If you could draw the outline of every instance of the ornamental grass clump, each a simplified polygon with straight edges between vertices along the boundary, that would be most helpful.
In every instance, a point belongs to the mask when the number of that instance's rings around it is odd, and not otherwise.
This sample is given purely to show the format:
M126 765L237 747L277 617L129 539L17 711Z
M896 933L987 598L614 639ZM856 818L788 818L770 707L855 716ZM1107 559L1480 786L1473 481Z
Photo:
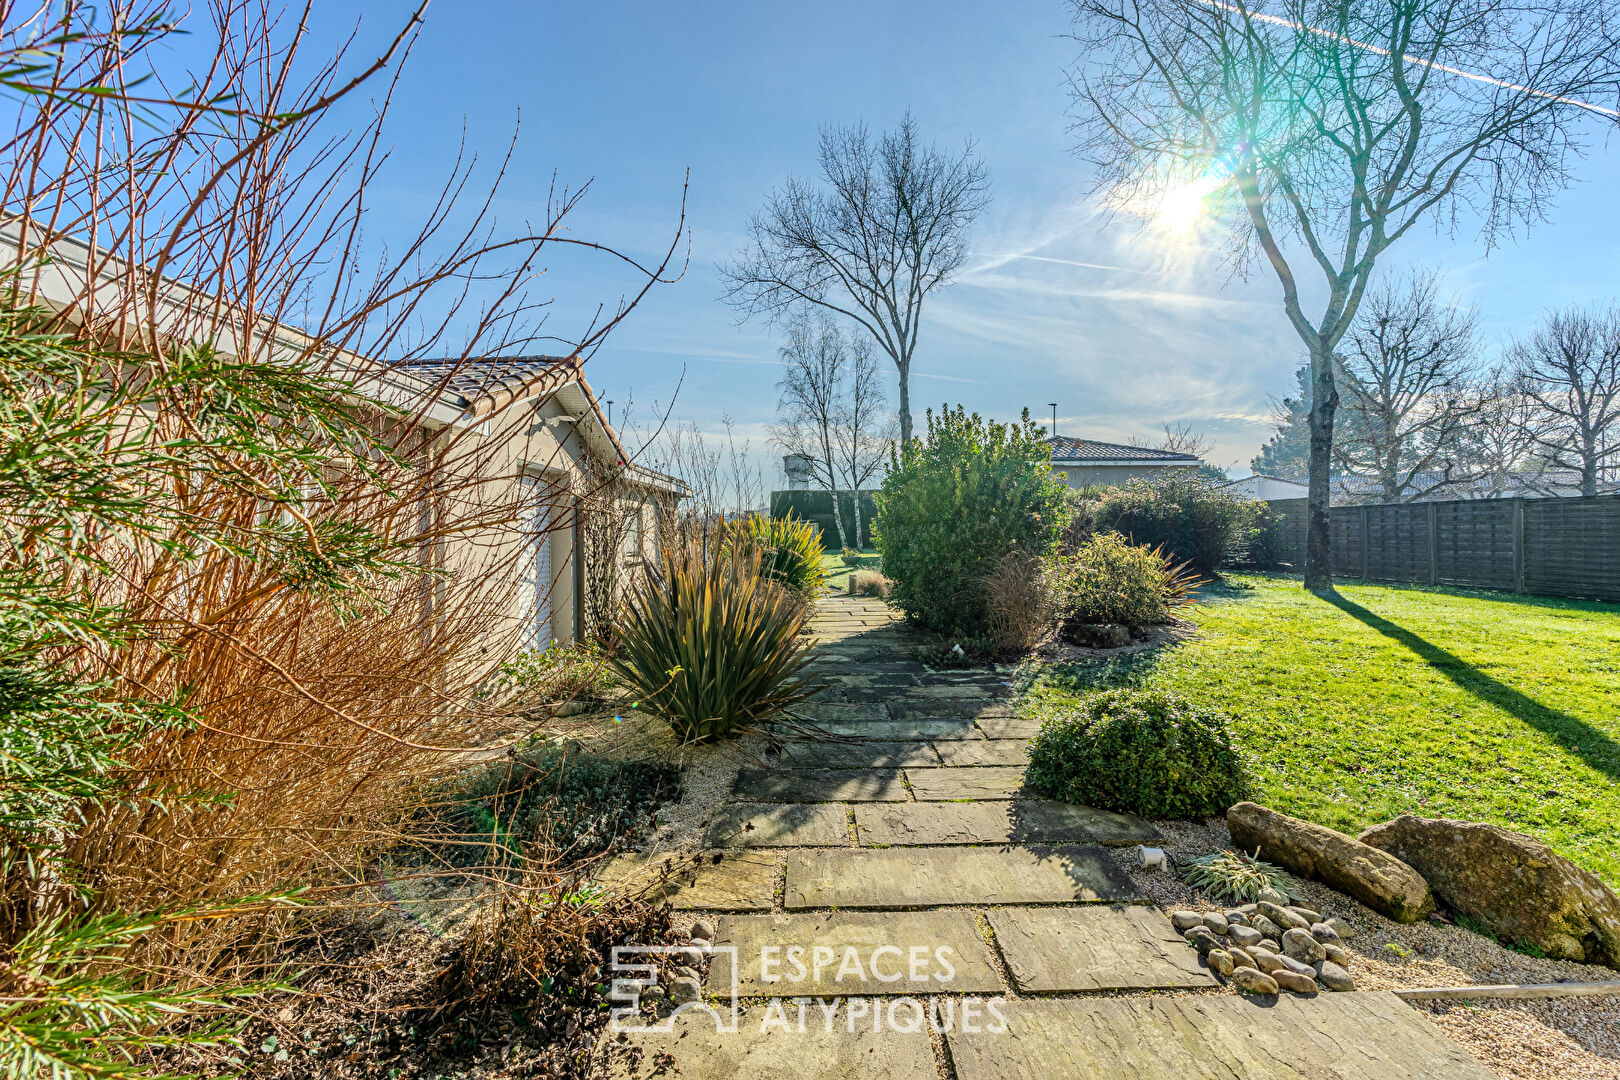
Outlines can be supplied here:
M666 551L661 568L632 590L623 613L619 640L612 656L613 669L639 697L639 707L666 720L682 743L720 739L786 711L814 694L820 687L802 675L810 659L810 643L799 638L806 610L802 596L769 578L760 549L734 546L724 558L714 558L697 542Z
M1278 867L1246 853L1230 850L1190 860L1183 873L1184 881L1217 902L1244 903L1256 902L1267 889L1284 894L1297 894L1300 887L1298 881Z
M1038 793L1067 802L1157 819L1199 819L1217 815L1246 797L1252 785L1246 767L1232 744L1223 714L1200 708L1168 692L1121 689L1097 692L1084 699L1077 714L1047 721L1030 745L1026 781Z

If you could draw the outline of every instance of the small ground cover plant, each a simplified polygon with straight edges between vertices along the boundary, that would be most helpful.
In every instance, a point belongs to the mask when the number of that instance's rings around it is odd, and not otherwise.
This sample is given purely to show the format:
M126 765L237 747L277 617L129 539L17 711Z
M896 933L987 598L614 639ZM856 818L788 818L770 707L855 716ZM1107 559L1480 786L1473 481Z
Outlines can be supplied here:
M549 648L525 650L502 666L500 675L526 699L545 704L578 701L590 702L607 700L613 696L619 684L609 665L605 651L593 640L571 643L550 643Z
M1266 889L1287 895L1297 894L1300 888L1297 880L1277 866L1240 851L1229 850L1189 860L1182 877L1189 885L1202 891L1214 901L1226 903L1251 903L1259 899Z
M1240 756L1232 744L1223 715L1166 692L1122 689L1095 693L1081 700L1072 712L1046 722L1030 745L1026 781L1039 793L1058 800L1158 819L1199 819L1217 815L1247 796L1253 784Z
M679 797L680 769L671 763L601 756L570 744L540 746L461 775L444 790L435 815L455 835L454 863L491 863L515 865L525 858L528 845L540 844L548 854L548 869L558 869L602 853L648 829L658 806Z

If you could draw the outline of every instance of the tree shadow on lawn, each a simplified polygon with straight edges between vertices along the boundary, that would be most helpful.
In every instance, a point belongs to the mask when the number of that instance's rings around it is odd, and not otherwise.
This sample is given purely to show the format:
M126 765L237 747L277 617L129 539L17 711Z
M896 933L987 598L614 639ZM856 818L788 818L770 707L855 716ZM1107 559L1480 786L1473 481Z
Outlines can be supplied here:
M1577 717L1545 705L1516 689L1503 683L1412 631L1381 616L1337 593L1330 593L1321 598L1371 628L1403 645L1460 688L1483 701L1499 707L1521 721L1555 738L1561 747L1573 753L1588 765L1613 779L1620 779L1620 742Z

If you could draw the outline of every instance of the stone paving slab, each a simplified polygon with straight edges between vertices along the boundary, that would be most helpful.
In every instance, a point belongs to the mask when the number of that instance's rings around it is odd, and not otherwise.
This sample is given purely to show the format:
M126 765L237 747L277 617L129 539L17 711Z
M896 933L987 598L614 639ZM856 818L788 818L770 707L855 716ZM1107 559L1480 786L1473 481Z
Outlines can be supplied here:
M780 757L774 764L783 769L819 768L853 769L858 768L896 768L906 766L937 766L941 764L941 756L930 743L922 741L861 741L857 742L814 742L790 743L783 747ZM982 741L972 745L1000 745Z
M1312 999L1253 1000L1234 995L1210 995L1017 1000L1000 1004L1007 1030L954 1031L946 1035L958 1080L1278 1080L1491 1080L1491 1074L1419 1013L1386 991L1324 994Z
M1076 842L1105 844L1156 843L1163 839L1154 827L1141 818L1043 799L1023 799L1011 801L943 802L868 805L856 808L857 836L862 846L937 845Z
M944 765L951 766L1022 766L1028 763L1028 740L995 739L971 741L965 740L942 744L937 748Z
M912 700L908 698L889 702L889 712L895 719L910 720L949 719L972 720L984 717L1011 717L1013 712L1012 706L992 699L961 699Z
M970 721L961 719L927 720L825 721L815 726L832 735L856 737L879 741L946 740L981 740L985 737Z
M932 684L909 690L906 696L911 701L923 700L980 701L997 697L1004 697L1010 695L1010 690L1004 686L993 686L971 683L960 683L946 685Z
M901 771L892 769L743 769L737 774L732 791L733 799L742 801L788 803L906 801L909 797L901 779Z
M807 1006L803 1032L797 1030L797 1005L785 1004L773 1019L762 1005L741 1012L736 1032L718 1032L712 1015L692 1009L673 1019L671 1032L607 1033L598 1053L611 1080L851 1080L867 1076L886 1080L937 1080L938 1070L926 1026L911 1035L887 1029L874 1033L869 1011L853 1020L846 1001L835 1015L830 1031L816 1005Z
M738 994L743 997L775 997L861 995L1000 994L1004 986L971 911L845 912L728 916L718 920L715 946L732 946L735 954L717 949L705 986L710 994L729 995L735 962Z
M695 860L667 853L652 857L633 852L615 857L598 876L597 883L617 894L645 891L650 901L667 900L679 910L766 911L771 909L775 891L777 855L769 852L735 851L701 853Z
M1102 847L1067 845L1048 847L1005 846L866 849L808 849L789 852L784 907L790 910L810 908L897 908L964 905L1041 904L1135 900L1135 887Z
M1037 719L1007 716L991 716L980 718L977 722L979 727L990 740L1013 739L1029 740L1038 734L1043 722Z
M792 711L805 720L845 722L870 720L877 721L890 719L887 709L882 703L855 703L817 700L798 705Z
M1011 799L1023 790L1024 767L991 766L970 768L908 768L905 774L918 801L937 801L967 799Z
M1016 987L1023 993L1128 989L1162 989L1216 986L1217 980L1159 909L1145 906L1097 906L1057 908L999 908L987 913L1001 952Z
M707 834L707 843L713 847L842 846L848 843L847 807L839 803L775 804L742 803L722 806Z

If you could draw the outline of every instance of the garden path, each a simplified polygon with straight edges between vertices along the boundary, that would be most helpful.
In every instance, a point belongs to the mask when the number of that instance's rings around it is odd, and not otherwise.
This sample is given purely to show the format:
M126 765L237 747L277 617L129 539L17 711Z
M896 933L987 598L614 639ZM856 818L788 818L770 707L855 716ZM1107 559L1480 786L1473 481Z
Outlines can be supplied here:
M662 888L676 909L715 923L716 937L703 988L728 1031L705 1012L685 1011L664 1031L616 1035L613 1076L825 1080L878 1076L890 1080L1007 1080L1025 1077L1394 1080L1480 1080L1490 1075L1417 1013L1386 993L1252 1000L1225 991L1157 908L1144 904L1112 846L1154 842L1158 833L1142 819L1038 799L1021 786L1025 749L1038 724L1016 714L1006 672L980 669L932 670L917 660L917 640L882 601L835 595L821 603L814 625L817 673L829 686L802 714L839 740L791 740L771 767L740 771L729 802L715 810L705 854L697 864L624 857L607 876L631 877L677 863ZM944 1031L930 1036L929 1012Z

